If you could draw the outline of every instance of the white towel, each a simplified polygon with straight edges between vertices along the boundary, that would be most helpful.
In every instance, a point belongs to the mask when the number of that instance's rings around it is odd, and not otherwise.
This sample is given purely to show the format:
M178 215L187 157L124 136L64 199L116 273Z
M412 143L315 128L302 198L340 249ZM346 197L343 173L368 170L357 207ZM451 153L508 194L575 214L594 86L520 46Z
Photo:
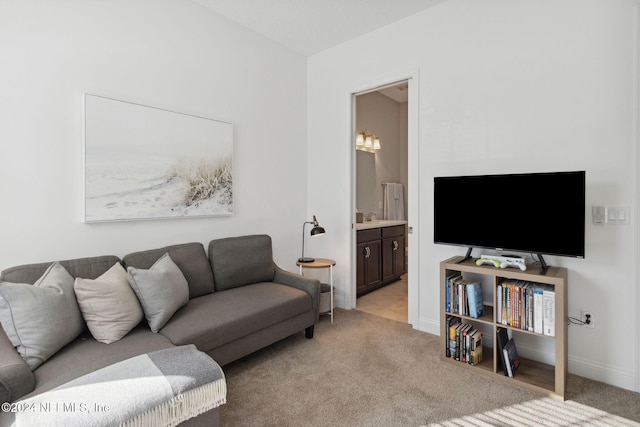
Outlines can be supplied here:
M403 185L398 183L384 183L384 193L383 216L385 220L404 220L404 210L403 189Z

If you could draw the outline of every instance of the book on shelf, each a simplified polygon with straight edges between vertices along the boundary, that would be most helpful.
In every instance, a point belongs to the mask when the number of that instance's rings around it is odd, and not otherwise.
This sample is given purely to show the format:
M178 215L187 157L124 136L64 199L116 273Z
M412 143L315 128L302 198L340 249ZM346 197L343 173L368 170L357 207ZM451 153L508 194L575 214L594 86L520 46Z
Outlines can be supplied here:
M508 325L509 311L509 281L504 281L501 290L501 302L502 300L501 309L501 313L500 322L504 325Z
M497 288L496 289L496 320L498 323L502 323L502 303L503 299L502 292L502 284L498 284Z
M543 290L543 331L544 335L551 336L555 336L555 293L553 288L549 287L545 287Z
M509 377L514 377L520 365L520 359L517 352L514 340L511 338L504 347L503 350L504 365L506 366L507 372Z
M450 323L449 328L449 353L447 356L455 359L457 344L457 330L461 323L459 319L453 318L454 320Z
M450 313L453 312L452 301L452 291L451 289L453 281L456 277L460 277L460 275L458 274L453 274L445 278L446 282L446 286L445 290L446 294L446 311Z
M479 282L472 282L466 284L466 290L468 309L468 315L473 318L477 318L484 315L484 307L482 291L482 284Z
M477 329L472 325L468 325L471 326L463 331L463 352L461 362L465 363L470 364L471 356L471 337Z
M447 316L446 323L446 335L445 339L446 357L451 357L452 354L455 354L455 346L456 328L460 321L457 317L451 316Z
M533 332L534 330L533 323L534 325L533 316L533 293L534 287L533 283L528 282L525 286L525 290L526 294L525 293L526 315L525 324L528 331Z
M458 327L456 331L456 345L455 360L462 361L464 357L464 353L465 349L464 344L464 338L466 331L472 326L467 323L461 323Z
M543 288L540 286L535 286L533 293L533 316L534 332L539 334L543 334Z
M498 359L497 357L498 370L502 369L505 376L508 376L508 372L506 366L505 360L503 354L503 350L509 340L508 334L506 328L497 328L497 341Z
M482 333L480 330L476 329L470 337L470 359L469 364L473 365L477 365L483 360Z

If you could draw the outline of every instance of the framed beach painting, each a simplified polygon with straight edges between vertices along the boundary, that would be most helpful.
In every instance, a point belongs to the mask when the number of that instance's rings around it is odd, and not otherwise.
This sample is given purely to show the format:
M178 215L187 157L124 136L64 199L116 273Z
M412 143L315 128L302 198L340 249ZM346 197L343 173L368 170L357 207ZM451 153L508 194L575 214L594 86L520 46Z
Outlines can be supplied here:
M230 123L166 110L91 94L84 94L84 222L118 221L231 215L233 211L233 127Z

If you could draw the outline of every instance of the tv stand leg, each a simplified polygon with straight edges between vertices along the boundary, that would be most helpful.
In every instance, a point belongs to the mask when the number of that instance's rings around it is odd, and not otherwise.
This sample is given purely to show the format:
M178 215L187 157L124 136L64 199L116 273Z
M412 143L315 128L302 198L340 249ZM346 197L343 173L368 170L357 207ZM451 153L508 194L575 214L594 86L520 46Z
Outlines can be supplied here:
M541 270L540 274L544 276L547 272L549 266L546 263L542 255L543 254L538 253L537 255L540 263L541 265Z
M461 260L456 263L461 263L471 258L472 258L471 255L473 248L474 247L469 247L465 256L462 260Z

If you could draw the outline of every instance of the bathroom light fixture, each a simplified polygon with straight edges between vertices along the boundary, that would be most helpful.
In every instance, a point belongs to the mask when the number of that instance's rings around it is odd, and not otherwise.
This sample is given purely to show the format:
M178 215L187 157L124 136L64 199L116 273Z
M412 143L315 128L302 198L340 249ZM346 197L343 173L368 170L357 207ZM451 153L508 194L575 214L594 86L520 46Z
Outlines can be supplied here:
M373 134L369 133L365 131L359 131L356 135L356 149L372 152L381 148L380 138Z
M298 260L299 263L310 263L315 261L315 259L308 257L304 257L305 235L305 228L306 224L313 224L313 227L310 232L311 237L327 233L326 232L325 229L319 225L315 215L313 215L313 221L307 221L303 223L302 242L302 256Z

